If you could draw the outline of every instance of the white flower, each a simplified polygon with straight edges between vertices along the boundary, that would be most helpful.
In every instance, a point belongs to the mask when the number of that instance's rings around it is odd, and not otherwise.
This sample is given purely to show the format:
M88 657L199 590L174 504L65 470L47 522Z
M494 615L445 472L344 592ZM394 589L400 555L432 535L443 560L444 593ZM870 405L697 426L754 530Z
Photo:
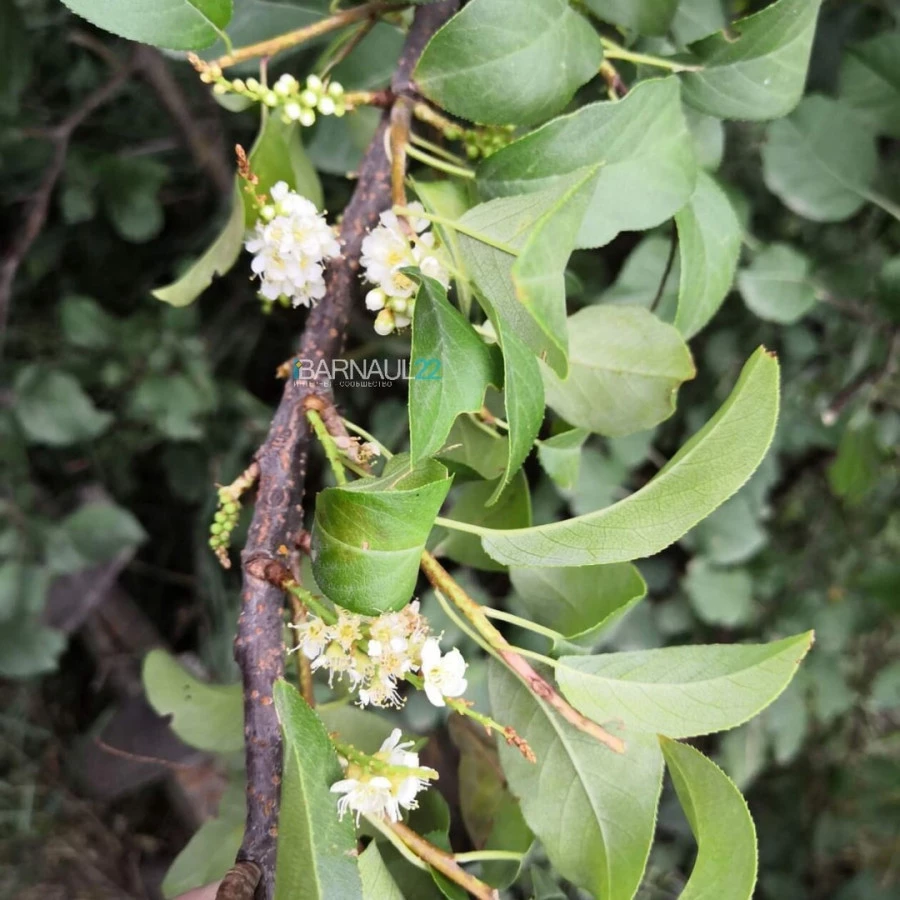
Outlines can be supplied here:
M361 258L365 280L376 287L365 296L368 310L379 313L373 325L377 334L386 335L411 323L417 284L402 271L408 268L419 268L422 273L437 280L445 287L450 286L449 274L442 260L435 236L429 229L429 221L423 216L414 215L406 219L412 231L405 229L393 211L387 210L379 215L379 223L363 240ZM424 213L422 204L415 202L408 207L415 212Z
M309 306L325 296L324 260L340 255L340 246L333 231L311 201L291 190L285 182L277 182L270 190L271 201L245 245L249 253L254 254L250 269L260 278L259 293L268 300L275 301L282 297L289 299L295 306L304 305Z
M344 794L338 801L338 809L341 819L349 809L356 814L356 824L359 825L362 814L380 817L387 815L394 822L399 821L401 816L398 801L394 795L392 782L387 778L380 775L363 780L352 778L340 780L331 786L331 792Z
M308 659L315 660L323 651L328 641L327 627L322 619L312 617L294 626L298 634L298 647Z
M414 746L414 741L400 742L401 734L400 729L394 729L391 734L382 744L376 758L383 759L392 766L418 770L420 766L419 755L408 749ZM418 807L416 796L428 787L428 781L412 771L408 776L393 780L394 794L400 807L410 810Z
M424 681L424 690L429 701L434 705L440 707L445 706L445 697L457 697L462 695L467 687L467 681L464 677L467 665L458 649L454 648L446 654L442 655L437 638L429 638L423 644L421 654L421 668Z

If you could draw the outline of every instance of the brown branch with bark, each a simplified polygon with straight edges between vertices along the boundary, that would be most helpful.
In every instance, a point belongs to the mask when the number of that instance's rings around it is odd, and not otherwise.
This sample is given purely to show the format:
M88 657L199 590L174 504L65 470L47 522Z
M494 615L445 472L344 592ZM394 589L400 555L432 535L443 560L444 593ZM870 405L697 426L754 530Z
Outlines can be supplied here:
M305 415L303 394L288 380L265 441L256 456L260 474L257 501L242 559L244 579L241 610L235 642L235 656L243 675L247 788L247 816L245 834L237 858L239 864L253 863L261 872L258 884L244 878L242 893L224 893L226 883L232 892L235 879L226 876L217 897L226 900L273 900L282 757L282 736L272 697L273 682L283 674L283 591L263 577L269 564L285 565L303 537L303 498L311 434ZM326 275L327 298L310 312L299 344L298 359L331 360L342 350L353 304L360 296L358 275L361 244L367 230L376 224L380 213L391 206L390 164L384 147L390 120L390 111L386 111L360 166L357 185L341 221L342 256L330 265ZM429 38L456 10L459 0L445 0L418 8L391 84L394 97L412 97L411 71ZM309 392L329 396L327 388Z

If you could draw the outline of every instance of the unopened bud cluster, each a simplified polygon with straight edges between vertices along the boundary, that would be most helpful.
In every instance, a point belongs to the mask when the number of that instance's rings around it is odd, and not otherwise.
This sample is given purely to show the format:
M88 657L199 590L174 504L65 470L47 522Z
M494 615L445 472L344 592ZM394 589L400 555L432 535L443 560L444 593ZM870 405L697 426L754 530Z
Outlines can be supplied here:
M487 158L513 141L515 126L484 126L476 129L467 129L462 134L461 139L466 151L467 156L471 159L476 159L480 157Z
M418 602L413 602L399 612L388 613L373 618L340 611L336 622L329 624L314 615L294 626L298 633L297 649L311 661L311 670L326 669L329 674L329 685L347 675L351 690L357 690L359 706L400 707L404 704L397 686L409 673L420 673L426 696L435 706L445 706L445 698L462 696L468 685L464 675L467 665L457 648L442 654L439 637L431 636L427 620L420 614Z
M413 316L417 284L404 273L405 268L418 268L423 274L439 281L445 288L449 286L449 277L436 236L429 228L428 219L414 216L408 219L409 229L404 229L395 213L389 210L381 213L380 223L363 239L361 261L365 280L375 286L366 296L366 307L377 314L374 325L376 333L385 336L410 325ZM409 204L409 209L421 213L425 211L419 202Z
M314 74L309 75L303 84L290 74L283 74L271 88L252 77L229 80L223 75L222 70L217 64L204 62L193 54L189 58L204 83L211 84L213 92L218 95L234 94L279 111L285 123L298 122L305 127L313 126L318 115L340 117L346 113L345 93L343 87L337 82L326 83Z
M231 536L238 523L241 508L239 502L228 488L219 488L218 497L218 507L210 528L209 546L214 550L221 562L224 558L223 566L227 563L227 551L230 545Z

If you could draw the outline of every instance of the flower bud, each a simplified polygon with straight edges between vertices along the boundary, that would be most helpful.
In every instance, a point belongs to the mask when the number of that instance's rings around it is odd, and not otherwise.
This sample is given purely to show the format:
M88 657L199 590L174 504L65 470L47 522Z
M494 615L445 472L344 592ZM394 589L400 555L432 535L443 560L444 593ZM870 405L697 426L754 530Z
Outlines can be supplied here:
M306 87L313 91L321 91L323 84L320 78L314 74L309 74L306 80Z
M336 99L343 96L344 92L344 88L340 83L336 82L331 82L328 87L328 94L332 97Z
M334 99L328 96L324 96L319 100L317 108L322 115L331 115L335 112L336 106Z
M307 107L312 108L317 105L319 98L318 93L308 89L301 92L299 99L302 104Z
M376 333L382 336L390 335L395 329L394 316L390 309L385 308L380 311L374 322L374 329Z
M305 127L310 127L316 122L316 116L314 111L310 109L306 109L301 112L299 119L300 124Z
M284 107L284 114L289 121L298 121L301 117L304 111L298 102L289 102Z
M385 307L386 297L383 291L377 288L368 292L365 299L366 308L371 311L377 311L381 310Z

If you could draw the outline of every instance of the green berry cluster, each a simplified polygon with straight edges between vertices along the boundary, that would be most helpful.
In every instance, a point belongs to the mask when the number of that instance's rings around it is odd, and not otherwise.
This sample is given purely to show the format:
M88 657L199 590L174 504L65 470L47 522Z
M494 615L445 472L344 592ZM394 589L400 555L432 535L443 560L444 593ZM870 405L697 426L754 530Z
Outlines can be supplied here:
M221 559L227 552L230 542L232 533L237 525L241 508L239 502L228 488L220 488L218 494L218 506L213 522L210 527L210 534L209 545Z
M470 159L476 159L480 157L486 158L506 146L512 141L514 134L514 126L508 125L506 126L486 126L464 131L461 138L467 155Z

